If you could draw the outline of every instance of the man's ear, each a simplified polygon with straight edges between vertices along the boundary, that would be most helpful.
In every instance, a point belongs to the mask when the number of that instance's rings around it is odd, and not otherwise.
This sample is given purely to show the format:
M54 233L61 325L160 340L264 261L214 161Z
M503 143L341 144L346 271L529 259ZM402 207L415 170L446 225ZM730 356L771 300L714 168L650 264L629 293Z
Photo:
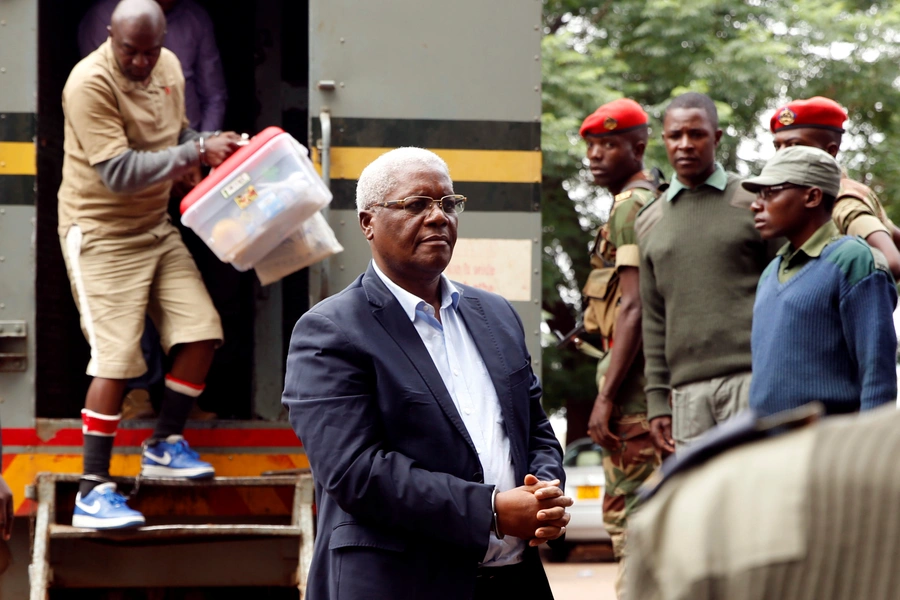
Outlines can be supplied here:
M820 206L822 202L823 198L823 193L821 189L817 187L811 187L808 191L807 196L804 203L805 208L816 208Z
M717 129L715 133L715 145L717 148L720 142L720 141L723 134L723 130L721 129Z
M637 162L642 162L646 148L647 142L643 140L638 140L634 142L632 147L634 156Z
M375 217L374 212L366 210L359 213L359 224L367 240L371 241L374 237L374 228L373 224Z

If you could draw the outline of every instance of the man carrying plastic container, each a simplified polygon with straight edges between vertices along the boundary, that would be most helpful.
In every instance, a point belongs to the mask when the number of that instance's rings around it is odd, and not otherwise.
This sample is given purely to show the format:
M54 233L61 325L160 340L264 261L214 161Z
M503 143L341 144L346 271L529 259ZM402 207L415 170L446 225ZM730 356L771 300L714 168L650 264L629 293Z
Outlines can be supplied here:
M191 450L181 435L195 398L202 393L215 348L222 342L221 323L197 269L166 211L172 182L199 164L217 166L237 148L240 137L232 132L214 135L189 130L185 113L184 78L177 58L163 47L166 20L162 10L154 0L123 0L112 14L109 39L74 67L63 91L65 130L63 178L59 193L59 232L72 290L92 356L86 372L93 377L82 413L84 440L84 473L76 499L73 526L103 529L143 525L144 515L129 508L109 477L109 465L126 382L147 370L139 344L147 312L159 330L164 349L173 356L157 427L143 448L142 475L190 478L212 477L214 469Z

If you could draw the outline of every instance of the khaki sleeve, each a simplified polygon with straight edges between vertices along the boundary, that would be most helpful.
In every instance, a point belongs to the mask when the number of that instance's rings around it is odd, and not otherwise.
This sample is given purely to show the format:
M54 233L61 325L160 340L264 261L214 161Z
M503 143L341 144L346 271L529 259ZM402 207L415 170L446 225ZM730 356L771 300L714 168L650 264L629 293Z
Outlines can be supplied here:
M616 248L616 255L615 266L617 269L623 267L640 267L640 257L639 248L636 243L626 245Z
M845 197L838 200L832 211L832 218L839 231L843 234L858 236L865 238L877 231L884 231L890 233L885 226L866 203L854 197Z
M884 224L880 220L873 216L869 215L861 215L848 224L847 231L847 235L855 236L859 236L864 239L873 233L879 231L884 231L890 235L890 233Z
M101 79L94 77L87 80L70 90L64 90L65 117L74 131L78 142L85 153L88 161L92 166L118 156L129 149L123 119L117 108L117 102L111 86Z

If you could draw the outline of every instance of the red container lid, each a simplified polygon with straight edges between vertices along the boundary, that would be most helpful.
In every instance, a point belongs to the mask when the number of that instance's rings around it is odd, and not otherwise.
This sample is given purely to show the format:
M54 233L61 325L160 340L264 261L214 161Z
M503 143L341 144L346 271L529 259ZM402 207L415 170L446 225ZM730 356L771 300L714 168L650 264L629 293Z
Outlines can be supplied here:
M279 135L285 133L280 127L272 126L263 130L252 138L247 145L240 148L236 151L217 167L185 196L180 203L180 211L182 215L195 203L202 198L216 186L233 174L245 161L265 144Z

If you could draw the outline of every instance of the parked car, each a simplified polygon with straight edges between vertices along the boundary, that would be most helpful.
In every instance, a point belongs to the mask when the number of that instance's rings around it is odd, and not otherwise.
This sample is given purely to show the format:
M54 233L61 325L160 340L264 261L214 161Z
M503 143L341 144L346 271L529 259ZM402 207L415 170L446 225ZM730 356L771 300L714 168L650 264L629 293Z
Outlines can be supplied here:
M566 474L566 493L574 499L574 505L567 510L572 515L566 530L565 544L556 544L550 551L552 560L559 561L565 560L574 545L578 543L609 541L609 536L603 524L603 513L602 508L605 480L602 464L602 448L586 437L576 440L567 446L564 456L563 463Z

